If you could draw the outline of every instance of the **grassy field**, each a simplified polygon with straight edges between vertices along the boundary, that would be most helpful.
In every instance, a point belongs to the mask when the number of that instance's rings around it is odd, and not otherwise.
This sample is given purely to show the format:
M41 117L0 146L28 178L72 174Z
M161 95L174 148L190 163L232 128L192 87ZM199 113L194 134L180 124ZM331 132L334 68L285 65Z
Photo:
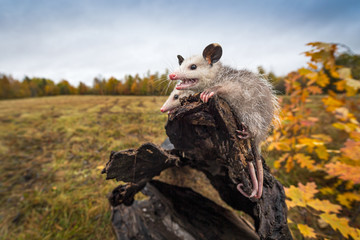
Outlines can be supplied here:
M164 126L168 115L160 113L159 109L167 97L126 97L96 96L62 96L53 97L0 101L0 239L114 239L110 221L110 209L106 195L120 183L105 180L105 176L100 173L107 161L111 151L117 151L129 148L135 148L146 142L161 144L166 137ZM171 184L190 187L227 208L204 175L188 168L172 169L163 172L159 178ZM333 136L330 120L322 109L320 98L314 97L309 105L320 119L319 132L328 134L336 140L329 146L334 149L339 149L345 137L340 135ZM290 174L282 170L273 169L273 174L286 186L308 181L309 176L303 168ZM269 166L279 157L277 153L263 152ZM303 214L294 211L289 215L293 219L299 219ZM353 103L358 104L360 100L356 98ZM285 96L284 101L288 100Z
M0 234L0 238L5 239L114 239L110 223L110 210L106 196L119 183L105 180L105 176L99 173L107 161L111 150L118 150L135 147L142 143L149 141L159 144L166 138L164 127L167 118L167 114L162 114L159 110L166 97L137 97L67 96L4 101L0 101Z

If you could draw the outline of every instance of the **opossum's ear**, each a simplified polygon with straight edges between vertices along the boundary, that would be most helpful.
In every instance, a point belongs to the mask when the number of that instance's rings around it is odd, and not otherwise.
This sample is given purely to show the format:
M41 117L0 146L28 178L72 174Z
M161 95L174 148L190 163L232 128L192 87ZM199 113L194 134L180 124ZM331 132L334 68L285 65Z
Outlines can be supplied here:
M213 43L209 45L204 49L203 54L204 59L211 65L214 63L216 63L221 58L222 54L222 48L219 44L215 43Z
M179 64L180 66L184 60L184 59L181 55L177 55L178 60Z

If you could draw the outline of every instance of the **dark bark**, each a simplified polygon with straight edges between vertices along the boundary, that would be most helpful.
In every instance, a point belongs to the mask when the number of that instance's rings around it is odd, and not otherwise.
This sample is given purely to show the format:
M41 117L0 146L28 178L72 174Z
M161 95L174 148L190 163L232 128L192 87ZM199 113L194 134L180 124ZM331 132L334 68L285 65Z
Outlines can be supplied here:
M197 94L184 102L182 107L177 109L169 118L166 128L167 135L179 155L184 155L191 160L191 166L205 173L213 185L218 191L222 199L229 205L235 209L243 211L252 216L255 221L255 225L257 232L262 239L290 239L291 237L287 224L287 207L285 203L285 194L282 186L271 174L263 159L264 175L264 187L262 197L258 200L252 200L245 197L237 191L236 187L238 183L244 183L244 189L250 192L251 188L251 182L244 166L249 161L254 161L251 140L241 140L236 137L236 130L241 129L241 123L236 118L228 105L223 99L216 97L210 100L209 104L202 104Z
M142 201L136 201L129 207L122 205L113 207L112 223L118 239L138 239L175 240L185 239L189 240L208 239L220 240L243 239L259 239L255 232L243 221L230 211L203 197L189 188L184 188L171 185L154 180L147 183L143 193L149 196L149 199Z
M195 95L183 100L182 107L177 108L169 117L166 127L166 131L171 143L165 142L162 148L149 143L143 145L137 150L127 150L111 154L110 160L104 170L107 174L107 179L114 178L123 181L133 183L128 186L122 186L114 190L113 195L109 198L113 205L124 203L126 205L133 203L133 195L155 176L168 167L188 165L205 173L211 183L219 193L221 197L227 204L235 209L243 211L254 218L256 231L261 239L291 239L291 235L287 225L287 208L285 202L285 196L282 185L274 178L263 160L264 172L264 187L262 197L258 200L249 199L240 194L235 187L240 183L244 185L243 189L248 192L252 189L246 166L247 162L254 160L252 140L241 140L237 138L236 132L241 126L228 105L224 100L217 97L212 98L208 104L201 103L199 96ZM169 195L168 200L174 204L179 201L183 204L182 208L190 208L186 203L191 201L182 199L184 196L180 194L173 198ZM193 209L193 215L206 214ZM186 225L189 233L194 231L190 226ZM211 217L214 213L209 211L207 217ZM209 227L216 229L218 225L213 225ZM173 211L168 214L177 215ZM121 206L124 212L125 207ZM239 237L238 239L247 239Z
M146 183L154 177L158 175L164 170L169 167L174 166L179 162L179 157L172 155L168 153L164 150L151 143L146 143L148 144L144 144L136 150L132 149L125 150L118 152L111 152L110 159L102 173L106 173L108 179L112 179L114 178L119 181L129 182L136 183Z

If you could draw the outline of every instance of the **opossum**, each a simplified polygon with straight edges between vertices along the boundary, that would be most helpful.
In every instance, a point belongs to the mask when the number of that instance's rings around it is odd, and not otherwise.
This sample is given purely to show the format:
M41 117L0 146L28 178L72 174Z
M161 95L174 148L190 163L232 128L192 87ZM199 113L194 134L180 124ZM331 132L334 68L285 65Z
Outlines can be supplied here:
M246 197L251 197L260 198L262 194L263 182L263 170L260 152L260 143L265 140L272 122L278 111L278 102L271 85L266 79L261 76L246 70L238 70L228 66L225 66L219 61L222 55L222 47L218 44L214 43L207 46L204 50L202 55L196 55L186 59L179 55L177 56L180 67L169 75L170 80L182 80L176 87L177 90L191 90L197 92L202 92L200 97L203 102L207 102L214 94L218 94L226 100L239 119L242 123L242 130L237 131L238 137L242 139L253 138L255 146L255 154L257 170L256 175L253 164L249 162L248 167L253 187L252 191L250 195L246 194L242 189L242 184L237 184L237 189Z
M189 96L192 94L196 93L195 92L190 90L180 90L176 89L176 85L174 89L168 98L161 108L160 111L164 113L165 112L171 113L172 110L181 105L180 100L181 98Z

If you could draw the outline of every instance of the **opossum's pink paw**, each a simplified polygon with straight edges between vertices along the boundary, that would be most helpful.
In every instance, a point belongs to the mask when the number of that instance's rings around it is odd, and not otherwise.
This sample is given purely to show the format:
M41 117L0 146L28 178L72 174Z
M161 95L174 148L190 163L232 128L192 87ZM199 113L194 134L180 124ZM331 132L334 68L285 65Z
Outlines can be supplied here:
M250 134L245 125L243 124L245 123L241 123L241 128L243 129L239 130L237 130L235 131L239 134L238 136L240 139L245 140L250 138Z
M239 133L239 135L237 135L240 139L245 140L250 138L250 134L247 132L237 130L237 133Z
M215 94L215 92L205 91L201 93L200 98L204 103L207 103L211 97Z
M248 131L244 130L236 130L236 132L240 135L237 135L240 139L245 140L250 138L250 133Z

